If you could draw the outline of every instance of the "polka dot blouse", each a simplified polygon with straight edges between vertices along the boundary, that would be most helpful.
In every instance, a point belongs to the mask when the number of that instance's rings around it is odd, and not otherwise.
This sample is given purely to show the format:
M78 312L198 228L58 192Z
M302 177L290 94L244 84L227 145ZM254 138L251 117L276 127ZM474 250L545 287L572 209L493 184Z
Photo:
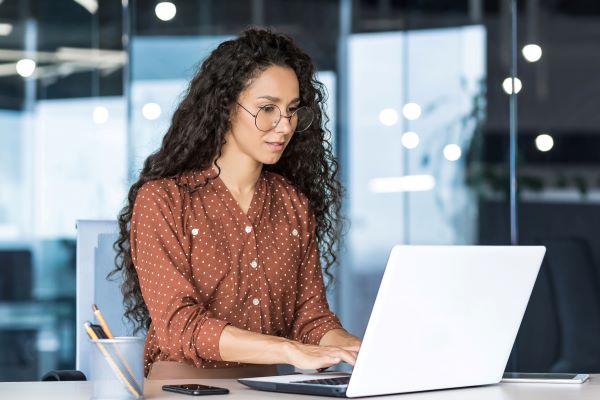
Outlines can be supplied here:
M134 206L131 224L131 250L143 297L152 320L145 343L145 375L154 361L163 360L184 362L200 368L236 367L241 364L222 361L219 351L219 339L222 331L227 324L254 332L284 337L310 344L318 344L322 336L331 329L342 328L338 319L330 310L326 298L315 233L315 220L307 198L284 178L276 174L263 171L257 183L249 209L245 214L213 168L202 171L189 171L176 177L147 182L139 190Z

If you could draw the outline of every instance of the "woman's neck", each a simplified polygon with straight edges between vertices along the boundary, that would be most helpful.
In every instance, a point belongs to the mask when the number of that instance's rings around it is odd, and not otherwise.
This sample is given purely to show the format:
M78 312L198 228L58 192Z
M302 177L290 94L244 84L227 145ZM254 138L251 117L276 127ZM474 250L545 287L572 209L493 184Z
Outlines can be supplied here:
M217 164L220 169L220 177L230 191L235 194L242 195L253 193L262 170L262 163L257 162L249 157L241 156L232 157L225 153L215 162L215 169Z

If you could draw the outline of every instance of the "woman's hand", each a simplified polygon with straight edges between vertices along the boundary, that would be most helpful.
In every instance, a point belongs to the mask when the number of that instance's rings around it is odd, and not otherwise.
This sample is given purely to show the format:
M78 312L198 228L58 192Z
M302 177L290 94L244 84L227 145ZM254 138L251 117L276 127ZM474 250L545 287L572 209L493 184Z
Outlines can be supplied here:
M286 347L285 354L286 352L287 363L292 365L300 369L317 369L326 368L344 362L354 366L358 352L350 348L345 348L334 346L309 345L294 341L290 341L285 343Z

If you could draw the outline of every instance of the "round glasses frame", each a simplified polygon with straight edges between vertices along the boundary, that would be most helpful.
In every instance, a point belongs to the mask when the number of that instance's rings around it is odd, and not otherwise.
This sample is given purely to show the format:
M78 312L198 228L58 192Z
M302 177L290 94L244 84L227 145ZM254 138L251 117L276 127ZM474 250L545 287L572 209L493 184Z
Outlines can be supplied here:
M305 128L299 130L296 125L294 132L303 132L307 130L312 124L314 118L314 114L310 108L303 106L298 108L290 115L284 115L281 110L278 106L273 104L268 107L276 107L279 112L279 117L276 122L272 122L272 127L269 129L263 129L258 126L258 116L265 106L261 107L259 111L255 114L254 114L238 102L237 104L252 116L253 116L255 120L255 124L256 128L263 132L267 132L273 129L278 125L282 118L287 118L291 126L292 124L291 119L301 110L305 110L310 112L310 120Z

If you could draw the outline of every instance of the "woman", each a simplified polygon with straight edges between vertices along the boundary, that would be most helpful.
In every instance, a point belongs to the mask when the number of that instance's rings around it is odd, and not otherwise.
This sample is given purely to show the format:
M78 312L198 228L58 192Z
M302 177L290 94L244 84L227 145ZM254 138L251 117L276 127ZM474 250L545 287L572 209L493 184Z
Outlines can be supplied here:
M318 250L325 256L327 274L335 259L335 246L338 236L341 187L336 178L336 164L322 126L323 92L310 59L289 37L260 29L248 29L236 39L224 42L204 61L172 119L172 123L159 150L147 158L138 180L129 191L128 204L119 214L120 236L116 244L120 255L116 271L123 271L126 316L148 331L145 348L145 374L151 378L198 377L235 377L274 373L274 364L290 364L302 369L320 369L344 362L354 365L360 340L346 332L327 304Z

